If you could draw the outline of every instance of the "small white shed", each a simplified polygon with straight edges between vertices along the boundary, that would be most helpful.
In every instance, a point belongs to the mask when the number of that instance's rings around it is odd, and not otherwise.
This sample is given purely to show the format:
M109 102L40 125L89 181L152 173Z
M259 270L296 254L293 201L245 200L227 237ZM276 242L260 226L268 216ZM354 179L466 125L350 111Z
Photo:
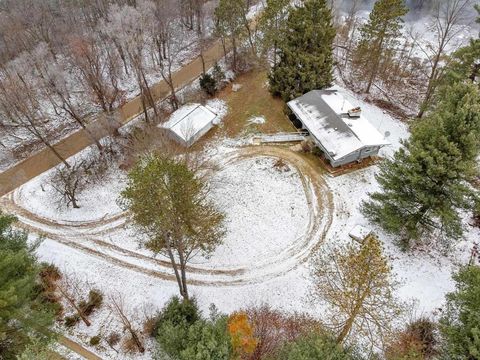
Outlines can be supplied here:
M167 130L171 137L185 147L189 147L209 131L215 124L216 114L209 108L200 104L193 103L185 105L173 112L168 121L157 126Z

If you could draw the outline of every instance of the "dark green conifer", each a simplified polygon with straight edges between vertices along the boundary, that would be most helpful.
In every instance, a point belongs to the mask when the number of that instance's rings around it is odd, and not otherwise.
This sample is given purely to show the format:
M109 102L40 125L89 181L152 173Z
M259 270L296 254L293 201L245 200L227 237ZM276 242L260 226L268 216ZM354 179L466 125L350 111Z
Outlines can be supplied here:
M412 136L394 156L382 164L377 179L382 189L370 195L370 200L362 204L363 212L372 220L378 223L387 231L401 235L407 246L410 239L419 239L424 232L439 229L449 238L458 238L463 234L459 209L472 209L479 194L468 184L477 174L476 158L480 147L480 93L477 87L471 84L462 83L451 86L435 109L412 129Z
M281 96L283 100L288 101L315 89L320 89L330 86L333 80L333 66L332 45L335 34L335 30L332 24L332 17L331 10L325 0L306 0L302 6L293 8L288 17L285 35L279 45L279 62L271 71L269 75L270 90L273 95Z

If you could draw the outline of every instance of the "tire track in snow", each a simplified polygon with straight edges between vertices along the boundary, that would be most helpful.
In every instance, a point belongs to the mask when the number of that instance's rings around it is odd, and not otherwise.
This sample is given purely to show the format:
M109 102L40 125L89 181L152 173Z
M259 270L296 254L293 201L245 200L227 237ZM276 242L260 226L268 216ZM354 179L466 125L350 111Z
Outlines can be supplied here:
M293 241L291 245L275 256L270 257L264 262L253 267L211 268L194 265L189 265L187 270L191 284L207 286L230 286L259 283L284 274L295 269L310 258L310 254L320 247L332 221L334 208L332 193L324 180L322 170L302 155L280 146L254 146L242 148L226 156L220 170L241 161L258 157L268 157L280 159L297 170L302 182L309 209L308 226L307 232ZM56 221L36 215L24 208L15 201L15 192L0 199L0 203L4 209L16 215L19 219L20 226L34 233L43 235L48 238L120 267L168 281L175 281L169 261L155 258L116 245L103 239L108 234L124 226L127 221L127 213L119 213L106 218L88 222L66 222Z

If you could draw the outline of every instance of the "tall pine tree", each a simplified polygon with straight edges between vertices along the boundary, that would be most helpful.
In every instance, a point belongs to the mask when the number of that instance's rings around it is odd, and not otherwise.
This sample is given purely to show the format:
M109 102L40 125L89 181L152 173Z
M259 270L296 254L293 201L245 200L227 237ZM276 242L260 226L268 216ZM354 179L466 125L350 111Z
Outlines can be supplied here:
M330 8L325 0L306 0L301 7L296 7L291 10L287 22L286 30L282 41L279 45L279 63L271 71L269 76L270 88L271 93L276 96L281 96L283 100L288 101L315 89L320 89L330 86L333 80L333 66L332 45L335 35L335 30L332 24L332 16Z
M405 5L404 0L378 0L375 4L368 21L361 29L361 38L354 54L353 62L361 71L361 76L367 80L367 86L365 90L368 94L377 76L382 64L392 52L398 41L396 39L400 34L403 22L402 17L409 11Z
M445 359L480 359L480 266L465 266L452 276L456 284L455 292L447 294L447 305L444 313L440 321L440 329L445 341L443 342L445 355Z
M266 6L259 19L259 27L263 35L261 43L262 47L262 52L264 56L268 56L269 51L272 50L273 60L273 67L274 69L277 65L279 44L282 42L282 37L285 31L288 15L290 8L290 0L266 0Z
M14 217L0 214L0 359L15 359L22 354L27 347L44 345L49 335L47 328L52 324L53 316L48 310L48 306L42 302L37 285L39 266L33 253L34 247L27 245L27 233L13 230L12 225L15 221Z
M462 233L461 219L458 210L472 208L477 194L468 183L477 173L476 159L480 145L480 93L475 85L462 83L454 85L445 93L445 97L429 115L412 129L411 139L393 157L382 164L377 178L382 191L371 194L371 199L361 205L366 216L378 223L387 231L401 235L407 246L410 239L419 239L424 232L439 229L449 238L458 238Z

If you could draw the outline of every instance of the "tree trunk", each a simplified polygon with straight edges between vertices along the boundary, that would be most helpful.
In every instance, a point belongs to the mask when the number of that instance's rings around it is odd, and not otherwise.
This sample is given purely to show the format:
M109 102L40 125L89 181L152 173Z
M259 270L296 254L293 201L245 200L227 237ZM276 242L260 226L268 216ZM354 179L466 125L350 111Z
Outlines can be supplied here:
M233 72L236 72L237 62L237 52L236 39L233 35L232 40L232 47L233 55L232 64L232 68Z
M336 341L338 343L342 343L351 331L354 322L367 295L368 291L365 290L362 295L357 301L353 310L350 316L345 323L339 335L337 336Z
M440 58L441 57L437 56L434 62L432 69L431 74L429 78L427 89L424 99L421 104L419 112L417 115L417 118L422 118L429 105L430 101L436 87L435 85L436 77L436 73L440 59Z
M72 195L70 198L73 208L78 209L81 207L79 206L78 206L76 197L74 196L76 195Z
M186 275L186 263L183 251L183 249L177 249L177 251L179 255L180 265L181 277L183 289L184 298L187 299L189 298L188 293Z
M174 272L177 282L179 288L180 294L183 298L183 299L188 300L188 293L185 293L183 284L182 279L182 277L179 272L178 267L173 254L169 239L167 239L167 252L169 256Z

